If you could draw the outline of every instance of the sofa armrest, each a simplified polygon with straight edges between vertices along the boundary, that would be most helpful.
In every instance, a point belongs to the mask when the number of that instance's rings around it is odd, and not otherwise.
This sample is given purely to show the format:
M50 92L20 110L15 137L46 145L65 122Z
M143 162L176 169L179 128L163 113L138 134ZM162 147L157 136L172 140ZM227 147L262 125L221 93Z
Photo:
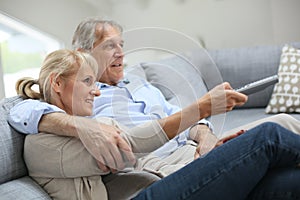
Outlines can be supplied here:
M51 200L50 196L33 180L28 176L26 176L21 178L10 181L0 185L0 194L1 200L13 200L11 199L20 200Z

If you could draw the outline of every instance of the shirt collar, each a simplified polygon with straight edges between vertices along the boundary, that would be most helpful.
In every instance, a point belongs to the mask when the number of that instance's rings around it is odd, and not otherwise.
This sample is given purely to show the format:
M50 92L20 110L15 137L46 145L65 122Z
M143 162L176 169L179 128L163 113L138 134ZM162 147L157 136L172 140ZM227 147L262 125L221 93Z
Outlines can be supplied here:
M123 87L131 82L126 78L122 79L117 85L119 87ZM97 87L100 89L106 87L111 87L111 85L104 83L100 82L96 82Z
M126 78L122 79L117 85L117 86L122 87L123 87L131 82Z

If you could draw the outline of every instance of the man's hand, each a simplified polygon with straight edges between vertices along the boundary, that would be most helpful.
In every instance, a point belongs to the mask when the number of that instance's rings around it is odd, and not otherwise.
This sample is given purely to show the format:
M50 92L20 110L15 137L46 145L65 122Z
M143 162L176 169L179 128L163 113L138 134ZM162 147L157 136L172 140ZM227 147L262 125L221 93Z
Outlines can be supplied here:
M126 167L135 165L135 157L132 152L131 148L120 135L121 131L119 128L99 122L95 120L83 118L85 120L76 119L77 123L76 124L79 139L80 139L86 148L90 153L97 161L99 168L104 171L109 171L113 172L124 169Z
M215 136L207 125L202 124L198 124L200 125L193 126L190 131L190 138L197 142L198 144L196 151L194 155L194 159L196 159L202 155L203 155L207 153L213 149L216 145L218 141L218 138Z
M234 91L228 82L225 82L215 87L198 100L198 105L202 118L205 118L210 116L213 115L219 114L230 111L236 106L240 106L244 104L247 100L249 98L245 95L241 93Z
M131 150L131 148L120 135L121 130L113 126L107 125L100 122L102 121L97 122L96 120L87 118L68 115L64 113L50 113L43 116L40 121L39 126L39 131L64 136L70 136L79 138L85 147L88 151L97 161L99 168L105 172L119 170L123 169L127 166L132 166L135 162L135 157Z

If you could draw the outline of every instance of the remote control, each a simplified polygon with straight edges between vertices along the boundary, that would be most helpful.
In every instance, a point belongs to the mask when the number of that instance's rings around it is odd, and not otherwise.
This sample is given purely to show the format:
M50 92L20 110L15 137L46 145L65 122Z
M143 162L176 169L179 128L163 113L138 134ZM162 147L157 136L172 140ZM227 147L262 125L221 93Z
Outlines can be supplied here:
M264 89L269 86L274 84L278 82L278 75L274 75L269 77L247 84L241 88L235 89L236 91L244 94L247 95L257 92Z

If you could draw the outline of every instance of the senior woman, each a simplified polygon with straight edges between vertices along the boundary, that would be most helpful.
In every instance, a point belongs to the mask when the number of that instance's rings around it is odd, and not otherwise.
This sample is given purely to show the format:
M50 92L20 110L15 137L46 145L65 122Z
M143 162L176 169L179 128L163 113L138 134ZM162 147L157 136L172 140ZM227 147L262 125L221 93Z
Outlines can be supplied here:
M290 199L300 197L299 183L299 171L296 167L300 160L300 136L293 133L274 123L265 123L221 145L213 150L205 156L197 159L178 171L158 181L144 189L124 198L143 199L275 199ZM30 174L49 194L54 199L108 199L106 189L102 182L101 175L106 174L98 168L97 163L77 138L39 133L41 134L29 135L25 138L24 157ZM92 115L93 97L101 94L94 85L97 71L95 60L89 55L75 51L65 50L58 50L48 55L45 60L38 80L24 78L17 82L17 90L20 95L26 98L37 98L58 108L57 109L70 115L87 116ZM143 154L151 149L159 147L160 143L167 141L167 137L157 123L150 123L129 130L122 131L121 134L131 146L133 151ZM139 134L148 131L153 131L154 144L150 144ZM119 126L115 121L101 117L101 121L113 126ZM40 92L36 92L30 88L33 84L38 84ZM129 166L126 170L132 170ZM285 184L282 188L282 180ZM131 133L126 135L126 131Z
M84 116L89 116L93 114L93 104L94 96L99 96L100 92L95 83L98 70L98 66L94 58L88 54L64 49L55 51L49 54L45 59L39 75L39 80L27 77L20 79L16 84L17 93L25 99L39 99L44 104L48 104L57 112L64 112L71 115ZM30 175L41 185L45 188L52 197L59 199L86 199L85 194L76 191L83 190L84 184L89 182L89 178L84 178L64 179L64 181L60 179L54 179L46 183L44 178L53 178L57 177L69 178L68 175L74 166L69 162L71 164L61 166L54 164L58 157L60 156L59 151L67 148L69 144L76 143L83 147L77 138L59 137L52 138L50 134L41 133L36 136L28 135L25 140L24 156ZM105 186L115 189L117 187L110 187L110 182L119 181L121 185L126 178L134 181L138 183L136 187L131 187L134 183L123 184L123 190L126 190L126 194L130 194L144 187L159 179L158 177L146 172L134 172L124 176L112 176L106 177ZM99 175L108 174L100 171L94 179L93 184L97 188L96 193L102 197L106 197L106 189L103 184ZM73 161L72 155L76 156L86 149L78 148L76 153L67 155L61 155L64 161ZM52 191L52 186L62 182L71 182L73 183L63 184L58 193ZM159 142L155 141L154 147L167 139L159 138ZM39 93L31 87L36 84L39 86ZM64 171L65 167L71 169L64 172L60 170L60 166ZM59 171L59 176L52 172L57 170ZM86 124L76 124L79 126ZM18 114L22 115L21 110ZM47 164L48 160L51 164ZM105 122L105 119L100 120ZM77 148L75 144L73 147Z

